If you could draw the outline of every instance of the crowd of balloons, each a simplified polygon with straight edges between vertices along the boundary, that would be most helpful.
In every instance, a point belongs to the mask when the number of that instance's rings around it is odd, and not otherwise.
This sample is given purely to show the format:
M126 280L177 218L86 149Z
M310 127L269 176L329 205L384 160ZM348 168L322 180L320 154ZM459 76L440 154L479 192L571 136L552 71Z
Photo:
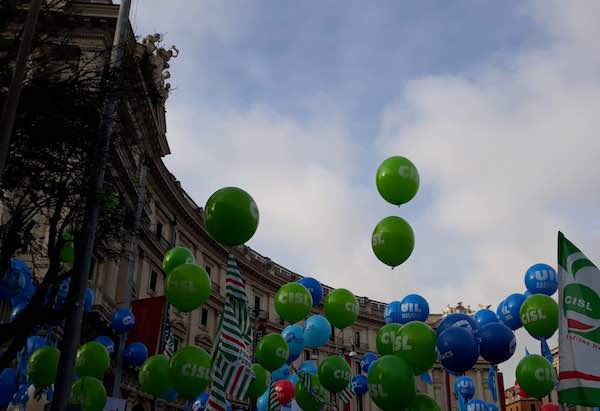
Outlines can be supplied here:
M546 340L556 332L558 325L558 306L552 297L558 286L556 271L544 264L535 264L525 274L526 293L511 294L499 304L497 310L481 309L473 315L455 313L445 316L435 329L427 323L430 310L426 299L414 293L386 305L383 325L376 336L376 352L368 352L361 356L360 372L354 375L347 358L339 354L330 355L319 362L312 358L293 366L306 349L316 352L330 343L333 329L344 329L353 325L359 317L359 302L353 293L341 287L325 294L321 283L315 278L308 277L282 285L275 294L275 309L280 318L289 324L280 333L272 332L259 339L254 350L254 376L245 398L256 402L258 411L268 411L272 386L282 409L322 410L331 394L368 396L381 410L388 411L401 409L434 411L440 409L433 399L415 391L415 377L431 384L429 371L437 360L448 373L456 376L454 392L462 411L497 411L497 389L495 381L497 366L513 356L516 349L515 330L523 326L531 336L541 341L542 355L527 355L519 363L516 373L517 382L526 394L540 399L554 388L556 376L551 364ZM193 345L182 347L169 358L162 354L149 356L148 348L139 341L126 345L123 357L125 364L138 370L139 383L143 393L172 400L178 397L189 402L194 411L204 410L209 399L208 389L211 383L212 358L203 348ZM52 340L51 331L45 337L31 335L19 356L17 369L4 369L0 375L0 407L27 401L27 388L32 384L51 398L60 355ZM239 188L227 187L217 191L209 198L204 209L204 218L209 235L224 246L235 246L246 243L257 230L259 219L258 208L251 196ZM71 401L85 411L101 411L106 403L106 391L101 381L116 354L115 341L108 335L99 335L93 340L84 343L77 352ZM164 255L165 295L169 304L182 312L190 312L202 306L212 293L212 282L205 270L196 263L193 252L178 245ZM398 216L389 216L380 221L373 232L372 247L377 258L392 268L409 259L414 247L414 234L409 224ZM415 166L406 158L397 156L386 159L377 170L376 181L378 191L385 200L397 206L414 198L419 186L419 175ZM11 301L14 308L11 321L17 319L35 292L36 285L26 264L13 258L10 267L0 284L0 298ZM495 403L475 399L475 384L471 378L463 374L474 367L480 357L491 364L487 382ZM115 335L127 335L135 326L135 317L128 307L114 311L111 323ZM66 301L70 280L65 280L58 291L52 309L59 310ZM66 237L66 244L61 253L62 262L72 262L74 254L72 237ZM93 303L93 293L89 290L85 310L90 310Z

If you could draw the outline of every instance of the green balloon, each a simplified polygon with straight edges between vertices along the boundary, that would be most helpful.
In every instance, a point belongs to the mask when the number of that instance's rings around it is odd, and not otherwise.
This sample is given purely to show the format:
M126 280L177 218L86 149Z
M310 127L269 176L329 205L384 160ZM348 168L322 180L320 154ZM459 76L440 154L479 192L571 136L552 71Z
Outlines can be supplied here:
M550 393L553 389L557 380L555 371L549 361L541 355L531 354L521 359L516 369L516 379L520 387L530 396L540 399Z
M377 188L381 196L390 203L395 205L399 205L409 202L416 194L419 187L419 174L417 169L411 161L406 158L399 156L393 156L383 161L377 170L376 179Z
M28 361L28 376L35 386L41 388L47 387L54 383L56 377L60 355L60 351L54 347L45 346L38 349L31 355Z
M377 258L383 263L392 267L396 267L406 261L410 256L414 248L414 234L412 228L402 217L390 216L381 220L374 229L372 236L372 248Z
M402 358L392 355L385 355L374 363L368 373L368 385L370 397L376 405L384 411L394 411L407 406L412 402L416 394L414 374L410 366Z
M163 261L163 270L167 275L171 273L174 269L181 265L186 264L195 264L195 258L192 252L188 248L181 246L176 246L168 251L164 256Z
M102 378L106 371L110 365L110 357L108 351L105 346L95 341L91 341L86 343L79 348L77 352L75 364L75 371L79 377L93 377Z
M350 365L348 363L344 358L338 355L327 357L320 365L318 371L318 375L322 386L331 393L339 393L350 384L352 376Z
M389 323L380 328L376 338L376 345L377 351L381 356L393 354L393 348L398 334L402 327L399 323Z
M165 288L165 294L169 303L173 305L176 309L182 312L189 312L201 306L209 297L212 291L212 284L209 276L203 268L195 264L183 264L175 268L168 276Z
M521 322L530 335L536 338L549 338L555 333L558 328L558 304L549 296L542 294L533 294L524 301L520 309L520 314Z
M415 397L409 406L405 408L405 411L441 411L440 407L435 400L425 394L417 393Z
M146 359L139 371L138 378L142 391L147 394L155 396L162 396L172 389L172 385L170 380L169 359L163 355L155 355Z
M413 370L414 375L421 375L432 367L437 358L436 347L436 342L437 338L436 333L430 326L423 322L417 321L411 321L401 327L396 336L393 347L393 354L398 356L403 359L410 365Z
M340 289L336 289L327 295L324 302L324 312L327 319L328 319L332 326L342 329L351 325L357 320L359 313L359 305L355 296L348 290L341 288Z
M269 385L270 377L270 373L263 367L259 364L253 364L253 370L255 374L255 377L252 381L247 392L247 398L254 400L258 398L268 389Z
M290 323L295 323L306 317L310 312L313 302L311 294L306 287L299 283L293 282L284 285L275 293L275 309L279 316Z
M106 405L107 395L105 388L99 379L92 377L81 377L80 379L76 380L72 387L69 401L71 404L78 405L82 411L102 411Z
M211 379L210 375L211 371L211 357L205 350L197 346L188 346L178 350L171 359L169 365L169 374L172 386L182 398L188 399L192 399L204 392L210 383Z
M207 229L210 235L221 244L228 246L234 246L246 243L255 234L259 221L259 212L256 204L252 197L242 189L234 187L226 187L215 192L208 200L205 207L205 221Z
M326 403L318 400L304 385L302 381L300 381L296 384L295 391L295 399L299 407L304 411L322 411ZM319 394L325 399L329 398L329 394L321 384L318 376L313 376L311 390Z
M281 334L273 333L269 333L260 339L256 348L256 361L268 371L275 371L286 363L289 355L289 348L287 343Z
M71 241L67 241L63 246L60 251L59 257L60 261L64 263L71 264L74 262L75 256L74 247L74 243Z

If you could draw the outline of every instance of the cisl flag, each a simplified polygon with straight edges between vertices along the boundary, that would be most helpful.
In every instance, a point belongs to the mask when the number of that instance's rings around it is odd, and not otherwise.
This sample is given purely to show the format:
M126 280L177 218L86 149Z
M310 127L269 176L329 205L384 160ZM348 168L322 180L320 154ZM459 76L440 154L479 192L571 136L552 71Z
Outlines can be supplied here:
M559 403L589 406L600 406L600 270L575 246L559 232L558 239L559 297L560 313L559 344Z

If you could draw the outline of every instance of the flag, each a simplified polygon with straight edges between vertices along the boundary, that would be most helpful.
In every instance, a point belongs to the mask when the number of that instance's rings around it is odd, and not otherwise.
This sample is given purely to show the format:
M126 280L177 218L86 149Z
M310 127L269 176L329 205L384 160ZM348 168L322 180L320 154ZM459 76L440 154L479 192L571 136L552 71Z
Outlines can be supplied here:
M133 330L128 334L127 339L128 344L134 342L141 342L145 344L150 354L153 355L159 351L161 335L161 329L165 308L166 300L164 296L154 297L132 301L131 309L136 320Z
M564 403L594 407L600 404L600 270L574 245L559 232L558 239L559 310L560 316L559 325L559 386L558 391L560 403Z
M343 389L340 393L340 398L343 403L346 404L350 403L353 397L353 392L351 388L351 385L349 385Z
M272 382L270 385L268 403L268 411L274 411L281 407L280 406L278 398L278 393L275 384Z
M163 354L168 357L172 357L175 351L175 338L170 324L168 320L164 323L163 345L164 349L163 350Z
M245 285L241 276L234 256L230 254L228 258L228 267L226 279L226 299L223 312L219 321L218 333L213 348L212 383L209 400L206 407L206 411L225 411L227 393L235 400L243 400L251 383L255 376L252 368L252 364L248 355L248 349L251 343L250 322L247 296L245 290Z

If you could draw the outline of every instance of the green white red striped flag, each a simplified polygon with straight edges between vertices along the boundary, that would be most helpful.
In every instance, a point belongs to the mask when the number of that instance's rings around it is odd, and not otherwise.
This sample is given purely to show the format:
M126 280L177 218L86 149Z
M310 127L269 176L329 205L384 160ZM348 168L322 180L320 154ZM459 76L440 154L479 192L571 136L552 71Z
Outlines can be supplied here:
M282 407L281 406L278 400L278 393L274 382L271 382L269 390L268 407L268 411L274 411L278 410Z
M600 270L572 243L559 232L558 239L559 308L560 306L559 337L559 383L558 394L560 403L593 407L600 406Z
M353 396L353 392L350 384L347 387L343 389L340 393L340 397L341 401L345 404L347 404L352 400Z

